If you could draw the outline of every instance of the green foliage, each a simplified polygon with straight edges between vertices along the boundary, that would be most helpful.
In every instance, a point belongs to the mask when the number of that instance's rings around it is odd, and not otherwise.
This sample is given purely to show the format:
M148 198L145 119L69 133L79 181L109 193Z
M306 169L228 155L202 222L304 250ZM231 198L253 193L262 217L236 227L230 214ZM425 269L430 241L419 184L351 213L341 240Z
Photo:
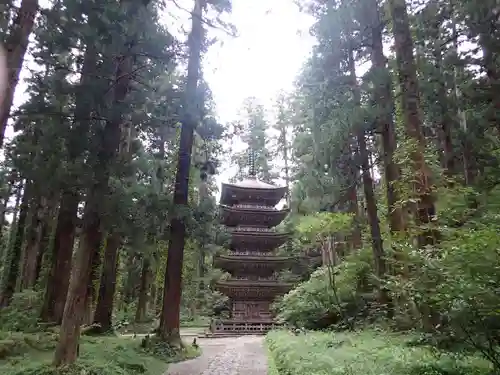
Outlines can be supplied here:
M498 308L500 304L500 296L497 289L500 284L499 274L500 264L499 256L500 240L497 227L485 227L478 229L471 229L467 231L456 231L455 235L441 244L440 252L437 257L429 253L419 253L412 259L414 264L418 264L411 282L405 284L409 295L421 304L423 303L440 312L443 319L443 327L437 327L437 334L446 337L456 343L466 344L470 349L478 350L487 358L498 366L500 362L500 354L498 338L500 316Z
M39 315L42 303L42 293L29 290L26 290L21 293L14 294L11 304L7 307L0 309L0 326L2 330L16 332L20 331L27 332L35 332L40 330L38 323Z
M236 128L236 133L247 146L245 150L234 154L231 161L238 167L238 171L234 179L240 179L246 176L247 170L251 150L253 153L255 171L257 178L268 183L272 183L276 176L272 170L273 166L270 162L271 158L270 139L266 132L269 125L266 119L266 115L264 107L255 97L250 97L245 100L242 110L242 120L232 125Z
M190 348L179 350L159 351L152 353L145 350L141 347L141 340L128 337L83 337L80 346L80 357L75 365L56 369L51 365L52 351L55 345L55 336L39 335L13 335L1 333L0 350L3 354L4 342L17 342L16 346L12 345L12 349L0 361L0 370L2 374L11 375L79 375L83 374L102 375L137 375L141 374L160 375L166 371L166 364L198 356L200 351Z
M47 351L55 348L57 338L57 334L53 332L45 332L33 334L20 333L16 332L0 332L0 360L21 355L29 351Z
M279 375L279 372L277 366L276 366L273 354L270 349L269 346L270 345L267 345L266 349L268 360L268 375Z
M313 273L308 281L302 283L283 297L275 306L280 319L294 326L303 327L310 329L325 328L340 323L342 318L346 316L350 319L355 319L360 315L364 313L372 297L368 294L361 294L358 288L361 284L369 282L368 278L371 273L371 253L369 248L360 252L350 255L339 265L332 270L327 267L321 267ZM332 272L334 277L332 281Z
M312 214L300 217L296 226L296 230L297 236L301 239L304 244L310 245L321 244L325 239L337 233L348 233L352 225L352 215L341 213L319 212L321 213Z
M160 339L156 336L146 336L142 341L140 347L140 352L149 355L151 355L167 363L176 362L183 360L192 359L198 357L201 353L200 347L195 347L182 343L178 346L173 345Z
M477 357L458 356L446 353L437 353L428 347L412 347L407 345L407 338L392 333L380 331L365 331L349 333L336 333L306 332L295 335L285 331L276 331L268 334L266 339L270 352L279 374L294 375L310 374L315 375L382 375L386 374L397 375L464 375L469 374L482 375L491 374L491 368L487 362Z

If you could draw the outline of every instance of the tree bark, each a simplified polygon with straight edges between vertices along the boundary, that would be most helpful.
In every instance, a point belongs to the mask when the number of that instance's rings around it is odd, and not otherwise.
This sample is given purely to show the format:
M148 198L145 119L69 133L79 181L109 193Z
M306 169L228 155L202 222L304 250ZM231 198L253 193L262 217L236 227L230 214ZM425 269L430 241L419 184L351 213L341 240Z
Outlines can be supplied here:
M439 15L439 9L440 5L435 1L427 6L429 6L432 14L437 14L431 27L431 34L434 41L433 52L434 63L437 85L437 97L439 108L439 115L437 127L437 131L439 135L439 145L442 152L441 165L444 170L446 175L450 177L455 174L455 162L451 131L452 131L452 120L449 109L446 85L443 75L443 61L442 50L443 42L441 38L440 26L442 21Z
M349 242L351 250L354 249L360 249L363 245L362 241L361 220L361 216L359 206L358 194L357 189L358 185L359 173L355 158L354 145L353 146L354 141L350 137L348 146L349 152L349 157L348 161L349 165L349 177L348 182L349 186L347 190L348 212L353 215L353 229L349 236Z
M406 224L402 208L399 203L399 195L395 186L400 177L400 169L394 159L397 144L395 127L393 118L394 108L394 102L392 92L391 78L387 66L387 61L383 51L383 24L380 15L380 9L378 5L378 1L373 1L369 10L373 12L371 32L372 42L371 61L377 77L374 83L373 101L377 109L376 124L376 128L381 134L383 152L382 157L384 169L384 175L386 183L386 193L388 205L388 209L387 216L389 220L390 229L392 233L404 231Z
M137 275L135 271L134 263L136 262L136 252L132 252L127 256L126 268L127 276L124 281L124 296L125 308L127 309L130 304L135 300L136 296L135 290L138 283L139 283Z
M459 67L455 65L453 69L454 93L454 99L457 104L456 109L456 115L457 115L462 133L462 159L463 173L465 185L470 186L473 182L475 178L475 165L473 151L472 153L473 148L467 124L467 117L465 112L462 107L463 106L462 99L462 92L460 88L459 81L462 77L464 71L463 67ZM453 2L451 8L452 20L451 24L453 44L452 45L453 52L456 58L459 59L458 44L458 36L456 15Z
M144 322L147 317L148 301L149 293L151 285L152 276L151 264L148 258L143 259L143 264L141 274L140 286L138 303L135 318L135 322Z
M33 186L31 182L27 180L20 208L19 218L17 222L17 226L15 230L15 236L13 245L8 258L7 268L4 272L4 276L2 286L2 291L0 299L0 307L5 307L9 305L16 288L16 285L19 274L20 263L25 229L27 217L28 216L29 204L32 194Z
M0 102L0 148L3 144L5 131L13 102L15 89L19 81L20 74L24 60L25 55L29 41L29 36L33 30L34 20L38 11L38 0L23 0L16 17L10 29L5 45L7 57L8 77L7 76L8 85L4 96L4 100Z
M50 273L48 278L41 317L43 321L61 324L69 284L76 227L78 222L77 215L80 198L80 193L77 182L79 177L73 173L66 177L66 185L63 189L52 251L52 260ZM85 52L82 70L82 75L76 98L75 119L74 127L67 145L69 163L77 163L85 150L86 145L85 140L89 132L90 126L89 118L94 105L94 99L90 93L90 82L96 69L97 59L97 51L93 43L89 42Z
M94 318L93 314L95 310L94 311L94 306L97 302L98 294L97 286L99 285L100 277L101 256L101 252L103 236L102 232L99 229L98 246L93 248L94 254L92 254L91 274L89 280L87 287L87 292L84 305L84 312L82 321L82 325L89 325L93 322Z
M2 197L1 205L0 210L0 262L4 263L3 261L8 249L8 241L5 240L4 235L5 217L7 210L9 201L11 197L13 188L15 183L15 177L10 177L8 184L7 189Z
M79 195L75 192L65 191L62 196L58 215L53 248L51 266L47 282L41 317L43 321L61 324L68 290L72 263L73 250L77 217L76 215L79 202Z
M72 272L69 290L63 316L60 335L54 358L54 364L58 366L72 364L76 361L78 353L78 345L85 301L94 258L95 250L99 245L101 237L101 211L102 201L108 192L109 188L110 168L113 161L116 157L121 138L122 110L123 102L127 95L129 88L133 66L133 56L132 51L133 43L126 45L122 55L117 58L115 77L115 82L113 90L113 104L114 109L102 132L96 164L94 168L94 182L89 191L85 207L83 219L83 235L76 256L75 268ZM138 9L127 1L122 1L123 6L128 6L127 14L130 18L134 16Z
M29 215L31 219L27 229L26 242L24 249L24 255L20 287L21 290L32 288L36 282L37 262L39 258L39 254L38 253L40 249L37 242L40 236L42 219L42 206L41 197L38 197L32 200L31 214Z
M44 209L41 225L41 227L37 241L38 250L37 253L38 254L35 272L35 283L39 281L40 275L41 277L42 264L44 260L44 256L47 252L50 241L51 234L53 226L53 216L56 211L56 201L54 197L51 197L48 201L47 205Z
M361 173L364 193L367 210L368 222L369 222L375 270L379 283L384 283L386 276L386 262L382 236L380 226L376 201L370 169L369 155L365 136L364 119L359 119L355 126L355 131L357 140L359 161L361 165ZM355 106L361 108L361 96L357 81L353 47L349 46L348 62L351 84L351 88ZM390 301L386 288L382 285L378 285L379 301L382 305L388 306Z
M417 225L427 225L431 223L435 213L435 198L432 191L430 171L425 159L425 141L422 129L422 122L420 114L420 104L419 93L413 49L413 44L405 0L389 0L389 6L393 23L393 31L395 42L396 57L405 127L407 136L415 142L415 148L411 153L411 157L415 174L414 188L418 199L413 211ZM436 239L434 230L424 229L417 238L419 247L435 243Z
M94 316L94 323L98 324L102 333L112 331L112 316L114 304L114 297L116 288L116 284L119 256L119 250L122 243L122 236L118 232L114 232L107 238L102 271L99 289L99 294L96 308Z
M8 243L7 246L7 251L10 251L12 247L14 239L15 239L15 234L17 227L20 211L21 197L22 199L23 193L23 188L25 185L23 181L21 181L16 189L15 197L16 195L13 213L13 218L11 226L10 226Z
M206 7L206 0L195 0L194 8L192 14L192 27L188 42L189 48L188 68L185 98L186 102L182 120L174 194L174 204L177 210L181 210L185 208L188 202L189 178L194 130L199 120L200 109L196 106L195 100L197 96L202 44L203 46L203 28L202 21L203 13ZM160 319L159 336L164 340L172 342L180 342L179 328L180 324L180 310L183 260L186 230L186 226L182 218L175 217L171 220L170 229L170 235L165 276L162 312Z

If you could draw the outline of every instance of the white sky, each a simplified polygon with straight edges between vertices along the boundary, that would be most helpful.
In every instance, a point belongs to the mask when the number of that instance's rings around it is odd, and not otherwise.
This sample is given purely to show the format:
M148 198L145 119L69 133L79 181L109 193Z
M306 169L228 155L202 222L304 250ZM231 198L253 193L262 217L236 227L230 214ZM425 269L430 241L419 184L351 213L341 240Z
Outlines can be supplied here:
M215 97L219 116L222 121L230 121L235 119L244 99L253 95L269 106L273 104L279 89L291 90L295 78L310 52L314 41L307 31L312 22L306 15L300 13L292 0L233 0L233 12L230 18L238 29L239 37L233 38L226 36L223 45L215 45L208 52L205 63L205 77L209 81Z

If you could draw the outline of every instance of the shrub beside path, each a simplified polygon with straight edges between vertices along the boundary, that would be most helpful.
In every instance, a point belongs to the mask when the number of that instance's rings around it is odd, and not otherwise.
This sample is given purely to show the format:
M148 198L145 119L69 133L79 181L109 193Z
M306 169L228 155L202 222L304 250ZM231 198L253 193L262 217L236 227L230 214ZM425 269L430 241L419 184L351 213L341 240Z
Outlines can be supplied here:
M201 356L195 359L179 363L171 364L166 375L268 375L267 355L264 345L264 338L257 336L244 336L240 337L209 339L198 339L197 341L203 351Z

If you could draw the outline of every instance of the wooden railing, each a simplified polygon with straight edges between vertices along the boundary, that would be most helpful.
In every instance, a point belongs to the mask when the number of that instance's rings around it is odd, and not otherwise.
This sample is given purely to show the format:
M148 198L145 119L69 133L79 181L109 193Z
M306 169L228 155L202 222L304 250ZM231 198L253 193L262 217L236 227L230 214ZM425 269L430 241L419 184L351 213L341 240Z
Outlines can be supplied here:
M213 321L211 325L210 331L213 333L264 333L282 326L281 324L273 322L266 322L258 323L254 322L249 323L245 322L229 322Z

